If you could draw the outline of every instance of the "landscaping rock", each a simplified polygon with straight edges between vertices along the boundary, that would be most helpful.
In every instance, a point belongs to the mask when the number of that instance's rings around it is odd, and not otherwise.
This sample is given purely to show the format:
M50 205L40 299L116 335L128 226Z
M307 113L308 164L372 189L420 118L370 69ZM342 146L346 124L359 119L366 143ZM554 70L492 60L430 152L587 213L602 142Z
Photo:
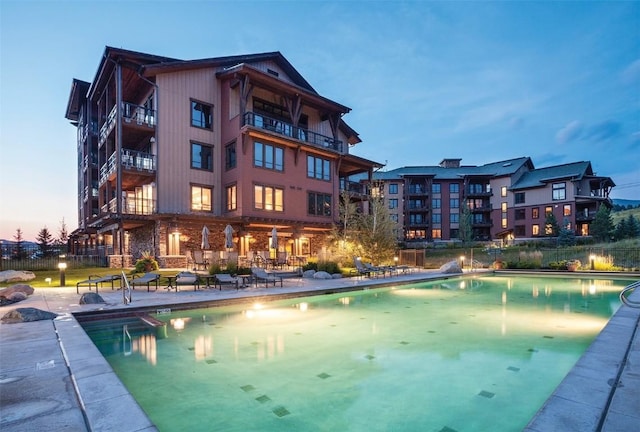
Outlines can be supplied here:
M57 317L58 315L54 313L46 311L41 310L36 308L18 308L8 312L2 317L1 321L7 324L25 322L29 322L43 320L51 320Z
M315 270L308 270L303 272L303 278L313 278L315 273L316 273Z
M29 271L24 271L6 270L4 271L0 271L0 283L9 282L16 282L27 281L35 279L36 277L34 273Z
M336 273L332 274L332 279L341 279L343 277L341 273Z
M82 294L80 299L79 304L95 304L106 303L102 297L99 294L91 292L90 292Z
M23 284L17 284L0 290L0 297L4 297L8 298L12 294L16 292L21 292L28 296L34 294L34 288L29 285Z
M454 260L447 263L446 263L439 268L439 272L442 273L448 274L457 273L463 273L463 272L458 262Z
M5 298L13 303L14 303L25 300L29 296L23 292L18 291L12 293L5 297Z
M313 276L314 279L332 279L332 275L324 271L317 271L319 272L315 272L315 273Z

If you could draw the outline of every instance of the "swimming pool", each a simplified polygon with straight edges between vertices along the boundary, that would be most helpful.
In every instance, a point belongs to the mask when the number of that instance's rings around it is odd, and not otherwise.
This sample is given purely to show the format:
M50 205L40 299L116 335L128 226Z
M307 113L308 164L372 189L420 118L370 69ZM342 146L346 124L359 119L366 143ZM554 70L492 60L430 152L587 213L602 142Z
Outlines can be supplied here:
M102 322L82 324L126 386L160 430L353 430L448 430L521 430L566 374L619 305L616 293L629 282L623 280L492 277L453 279L402 286L279 301L256 305L242 305L159 314L155 317L169 324L164 332L141 324L139 320L121 321L105 327Z

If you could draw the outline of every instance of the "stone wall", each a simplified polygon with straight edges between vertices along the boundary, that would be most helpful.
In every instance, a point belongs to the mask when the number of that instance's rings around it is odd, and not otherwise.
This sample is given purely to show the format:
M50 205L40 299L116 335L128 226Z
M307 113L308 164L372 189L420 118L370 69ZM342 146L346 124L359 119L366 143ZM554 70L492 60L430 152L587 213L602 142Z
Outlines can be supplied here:
M127 268L134 267L135 263L132 255L107 255L108 268Z
M188 265L186 256L176 256L174 255L170 256L164 255L166 256L161 256L157 257L158 264L162 268L187 268Z

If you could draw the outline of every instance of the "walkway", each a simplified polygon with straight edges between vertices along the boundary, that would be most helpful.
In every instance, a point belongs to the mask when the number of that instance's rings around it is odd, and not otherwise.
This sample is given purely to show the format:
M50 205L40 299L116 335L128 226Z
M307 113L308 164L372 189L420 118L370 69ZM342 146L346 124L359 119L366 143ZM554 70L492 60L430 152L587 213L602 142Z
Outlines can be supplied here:
M177 293L163 289L149 293L139 286L133 293L133 304L123 306L122 291L99 290L106 303L98 305L79 305L75 287L39 289L25 301L15 305L0 307L0 316L17 307L33 307L61 314L56 320L16 324L0 324L0 430L16 431L107 431L128 432L157 430L129 393L71 314L81 312L163 307L179 304L247 298L258 296L359 288L404 283L420 280L439 278L445 276L434 271L422 271L390 278L318 280L297 278L285 280L285 287L252 287L238 290L226 287L221 291L210 289L194 291L187 287ZM616 314L528 426L527 432L556 430L605 431L633 430L640 422L640 330L640 310L622 307ZM640 292L634 292L630 298L640 301Z

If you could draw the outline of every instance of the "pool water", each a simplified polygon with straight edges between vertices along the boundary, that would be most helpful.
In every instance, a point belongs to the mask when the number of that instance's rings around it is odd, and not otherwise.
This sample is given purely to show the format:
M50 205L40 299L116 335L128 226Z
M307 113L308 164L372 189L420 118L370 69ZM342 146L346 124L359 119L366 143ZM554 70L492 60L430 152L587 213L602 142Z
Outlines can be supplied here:
M521 431L619 307L617 294L629 281L618 280L510 277L488 277L452 279L392 287L278 301L256 305L248 304L158 314L154 317L167 323L165 330L150 327L136 319L107 322L87 322L82 325L134 397L161 431L477 431L482 430Z

